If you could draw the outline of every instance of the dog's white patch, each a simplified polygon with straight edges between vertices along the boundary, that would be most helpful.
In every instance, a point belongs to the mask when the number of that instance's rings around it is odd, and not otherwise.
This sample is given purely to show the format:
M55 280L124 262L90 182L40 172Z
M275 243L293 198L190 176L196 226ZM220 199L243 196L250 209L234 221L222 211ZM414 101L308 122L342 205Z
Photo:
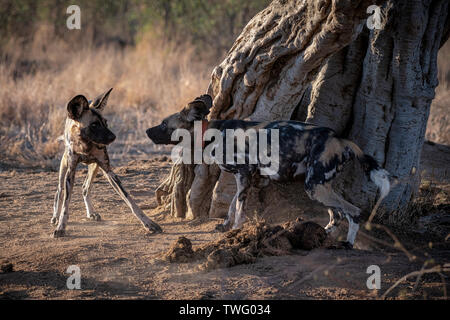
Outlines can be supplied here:
M270 167L260 167L259 170L261 175L264 175L269 177L269 179L274 180L279 180L280 178L279 174Z
M298 130L304 130L305 126L298 124L289 124L290 126Z
M359 229L359 224L355 223L352 218L348 215L346 215L346 217L349 223L349 228L347 236L347 241L353 245L355 241L357 233Z
M385 170L383 169L379 169L377 170L372 170L370 173L370 178L377 186L380 190L380 198L382 199L389 193L390 189L390 183L388 177L389 173Z
M325 179L327 180L333 177L333 176L336 172L336 168L334 168L334 169L330 171L325 173Z
M299 175L304 174L306 171L306 167L304 163L304 161L301 162L292 164L296 167L296 171L295 171L293 176L295 177Z

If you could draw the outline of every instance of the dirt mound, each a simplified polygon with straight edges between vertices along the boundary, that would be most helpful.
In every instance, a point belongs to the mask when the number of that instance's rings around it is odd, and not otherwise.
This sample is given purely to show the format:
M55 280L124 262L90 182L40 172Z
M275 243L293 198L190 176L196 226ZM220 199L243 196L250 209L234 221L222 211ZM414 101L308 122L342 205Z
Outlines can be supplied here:
M305 222L296 221L296 222L287 224L287 233L286 235L289 240L294 248L306 250L311 250L318 247L322 246L325 240L327 235L324 228L316 223L312 222Z
M179 237L177 241L172 245L168 251L165 256L165 259L170 262L187 262L191 261L194 257L194 251L193 251L191 242L188 238L184 237Z
M165 255L165 259L170 262L188 262L199 260L206 259L201 268L206 270L228 267L241 264L253 263L258 257L267 256L276 256L292 254L293 250L297 249L308 250L322 246L326 238L326 232L321 226L313 222L304 222L298 219L294 222L289 222L283 225L270 226L265 223L257 223L253 225L249 225L241 229L233 230L226 233L222 238L217 241L203 245L193 250L191 241L184 237L180 237L172 246Z

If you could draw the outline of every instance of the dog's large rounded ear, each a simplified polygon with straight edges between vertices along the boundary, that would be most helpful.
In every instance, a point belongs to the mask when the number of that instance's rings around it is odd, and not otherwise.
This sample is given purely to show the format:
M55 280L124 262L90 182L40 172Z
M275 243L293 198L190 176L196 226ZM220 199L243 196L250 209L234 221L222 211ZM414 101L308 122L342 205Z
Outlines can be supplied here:
M208 109L210 109L212 107L212 103L213 101L211 96L207 94L205 94L198 97L194 100L194 102L199 101L203 102Z
M109 90L95 98L93 101L91 101L89 106L98 110L101 111L106 107L109 96L113 88L109 89Z
M181 114L186 120L187 121L191 122L201 120L205 118L209 113L209 109L206 106L204 102L197 100L192 102L191 102L182 110Z
M75 120L79 120L82 116L83 112L89 109L89 106L88 101L85 96L81 95L79 95L70 100L70 101L67 106L68 115L71 119Z
M190 122L204 119L209 113L209 110L212 106L212 99L210 95L206 94L196 98L191 102L183 109L181 113L185 118L186 120Z

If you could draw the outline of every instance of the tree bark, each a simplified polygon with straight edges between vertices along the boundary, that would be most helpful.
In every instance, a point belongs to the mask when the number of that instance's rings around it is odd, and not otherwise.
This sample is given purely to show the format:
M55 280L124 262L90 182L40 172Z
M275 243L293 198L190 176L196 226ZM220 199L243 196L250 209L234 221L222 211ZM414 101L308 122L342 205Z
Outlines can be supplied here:
M224 61L213 71L209 91L214 98L214 107L211 115L212 119L224 119L232 117L238 119L250 118L256 120L276 120L289 118L298 102L305 88L316 74L320 65L331 55L350 43L357 33L362 20L366 17L366 9L374 1L350 1L312 0L298 1L275 1L251 20L237 39Z
M189 191L194 180L194 166L185 165L181 163L175 163L172 167L169 175L157 189L155 193L158 205L170 210L170 214L174 217L181 218L185 218L188 207L187 200L186 198Z
M367 45L356 50L358 57L363 53L363 59L357 58L353 66L356 81L350 82L351 86L347 87L348 72L338 72L334 79L320 82L320 75L314 83L307 118L309 122L330 126L359 144L366 153L372 155L390 172L399 177L399 182L384 201L378 216L379 221L395 225L403 225L413 221L408 205L414 197L420 182L420 158L429 111L437 83L437 55L439 47L448 39L449 10L447 1L389 1L384 7L383 29L378 31L371 31ZM341 189L350 201L366 209L374 204L375 190L367 183L361 173L341 177ZM347 110L351 110L351 119L346 121L346 126L332 124L335 118L348 115ZM328 94L332 89L343 103L337 112L331 112L334 108L334 99ZM330 59L326 66L333 66L343 53L350 60L355 55L345 53L345 49ZM360 43L356 41L349 46L349 53ZM353 94L345 95L349 87Z
M390 223L398 224L408 220L407 208L419 181L419 162L430 105L437 85L437 51L449 33L448 0L409 0L388 1L383 4L382 30L368 30L365 24L366 10L374 1L293 0L289 1L275 1L251 20L237 39L224 61L214 69L208 91L214 98L211 119L227 119L278 120L291 118L333 128L341 135L357 142L367 154L373 155L386 169L400 178L400 182L383 203L384 219ZM202 173L189 188L197 194L206 194L213 199L211 208L203 202L201 207L187 209L176 216L184 216L188 211L191 218L207 215L217 217L225 213L224 206L232 189L228 178L214 170L203 168ZM376 193L375 187L354 171L350 175L345 175L337 181L336 188L349 200L366 210L373 205ZM182 173L190 170L180 170L174 181L189 181L189 174L185 177ZM185 197L186 193L180 195L177 199Z

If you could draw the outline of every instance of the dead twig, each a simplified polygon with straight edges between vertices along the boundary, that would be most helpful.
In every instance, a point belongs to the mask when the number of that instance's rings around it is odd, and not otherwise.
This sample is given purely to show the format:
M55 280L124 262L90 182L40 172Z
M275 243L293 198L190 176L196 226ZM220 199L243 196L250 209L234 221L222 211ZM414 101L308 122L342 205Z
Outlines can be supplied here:
M365 228L370 231L372 227L383 230L385 232L394 240L394 244L392 245L388 243L381 240L376 239L365 234L363 235L369 238L370 238L375 241L391 247L397 248L398 249L405 253L405 254L408 258L410 262L416 259L417 257L409 252L403 245L391 230L385 226L368 222L367 222Z
M400 284L409 278L415 276L421 277L423 274L434 273L440 274L443 282L444 299L446 300L447 298L446 284L443 274L442 276L442 272L450 272L450 264L445 264L442 266L440 265L427 269L422 268L420 271L415 271L410 273L406 275L401 278L384 293L381 297L382 299L386 299L387 295Z

